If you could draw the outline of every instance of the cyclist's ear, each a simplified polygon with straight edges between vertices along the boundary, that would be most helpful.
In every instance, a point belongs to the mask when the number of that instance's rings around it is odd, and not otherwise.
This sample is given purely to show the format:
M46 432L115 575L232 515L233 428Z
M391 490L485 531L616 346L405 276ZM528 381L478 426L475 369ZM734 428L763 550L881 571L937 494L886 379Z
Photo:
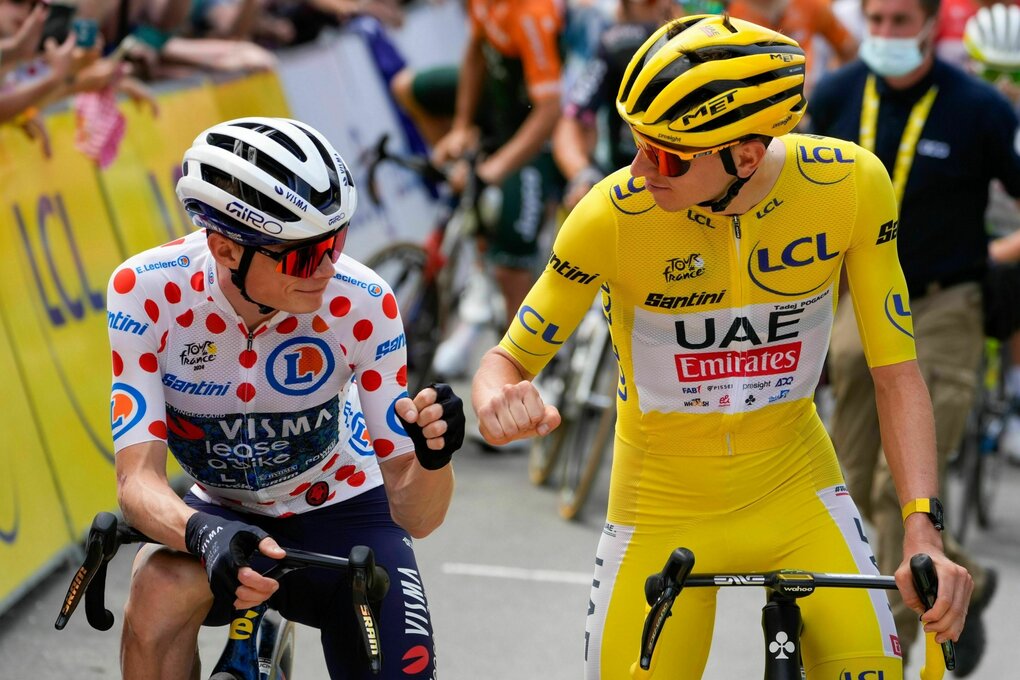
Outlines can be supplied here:
M210 251L216 261L229 269L235 269L239 266L241 258L243 254L243 247L239 244L212 230L207 230L207 243Z

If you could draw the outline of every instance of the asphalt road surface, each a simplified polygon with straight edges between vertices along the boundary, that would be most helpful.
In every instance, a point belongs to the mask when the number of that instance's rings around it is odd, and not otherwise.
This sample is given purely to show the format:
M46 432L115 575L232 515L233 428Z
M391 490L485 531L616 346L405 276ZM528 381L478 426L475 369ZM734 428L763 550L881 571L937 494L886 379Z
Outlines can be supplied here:
M439 530L416 545L437 638L438 676L444 680L574 680L582 678L583 633L594 554L604 515L607 483L603 477L580 521L566 522L557 517L555 494L551 489L534 487L528 482L526 452L485 453L471 442L455 457L458 487L447 521ZM91 630L80 610L63 632L52 626L73 570L68 566L46 581L0 619L0 680L46 680L118 678L118 644L120 612L125 597L131 558L124 554L111 563L108 581L108 604L118 617L113 630L103 633ZM999 522L992 531L975 533L969 542L976 556L999 569L1000 590L986 613L990 648L973 678L998 680L1018 677L1020 624L1011 605L1020 601L1020 468L1006 469L998 498ZM721 592L714 643L705 679L760 678L764 647L759 626L761 595L757 591ZM297 634L299 652L294 669L294 678L327 678L316 632L302 627ZM203 629L201 644L204 660L211 665L226 638L225 628ZM911 664L906 677L917 678L917 667Z

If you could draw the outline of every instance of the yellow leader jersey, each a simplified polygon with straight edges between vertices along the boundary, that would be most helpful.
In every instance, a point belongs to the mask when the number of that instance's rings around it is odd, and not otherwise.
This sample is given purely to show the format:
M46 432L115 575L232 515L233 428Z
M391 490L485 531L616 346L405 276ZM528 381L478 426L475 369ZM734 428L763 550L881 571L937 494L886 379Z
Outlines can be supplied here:
M790 134L781 138L787 148L784 168L768 196L745 214L724 217L697 207L670 213L658 207L640 179L621 169L597 184L569 215L558 234L547 266L499 345L536 375L580 322L599 287L619 367L617 436L625 443L643 450L667 451L694 441L705 454L765 449L793 436L793 423L814 413L813 396L828 347L841 270L844 265L869 366L888 365L916 358L907 291L897 255L897 207L887 171L873 154L852 143L831 138Z

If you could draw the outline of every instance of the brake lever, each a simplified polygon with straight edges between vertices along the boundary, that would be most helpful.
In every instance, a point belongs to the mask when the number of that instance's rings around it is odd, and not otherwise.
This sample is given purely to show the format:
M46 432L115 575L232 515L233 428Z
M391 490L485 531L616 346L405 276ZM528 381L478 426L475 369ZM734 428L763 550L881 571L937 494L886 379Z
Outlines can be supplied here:
M929 610L934 604L937 598L938 586L938 577L932 560L928 554L916 554L910 560L910 567L914 585L925 611ZM940 645L944 664L947 670L954 670L956 665L955 646L951 640L947 640ZM925 672L931 661L926 655L925 668L922 668L922 677L926 677ZM929 643L934 640L934 634L925 634L931 636Z

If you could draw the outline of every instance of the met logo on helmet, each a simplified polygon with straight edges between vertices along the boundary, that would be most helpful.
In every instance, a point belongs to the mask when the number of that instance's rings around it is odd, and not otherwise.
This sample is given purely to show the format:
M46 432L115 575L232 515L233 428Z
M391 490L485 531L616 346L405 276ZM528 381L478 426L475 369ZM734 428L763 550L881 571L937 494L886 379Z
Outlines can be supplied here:
M713 116L725 111L731 103L735 101L736 90L731 90L703 104L690 113L686 114L681 117L682 124L686 126L692 121L704 116Z
M247 223L270 234L276 235L282 233L283 227L277 222L270 220L265 216L238 202L233 201L226 206L227 213L234 216Z

